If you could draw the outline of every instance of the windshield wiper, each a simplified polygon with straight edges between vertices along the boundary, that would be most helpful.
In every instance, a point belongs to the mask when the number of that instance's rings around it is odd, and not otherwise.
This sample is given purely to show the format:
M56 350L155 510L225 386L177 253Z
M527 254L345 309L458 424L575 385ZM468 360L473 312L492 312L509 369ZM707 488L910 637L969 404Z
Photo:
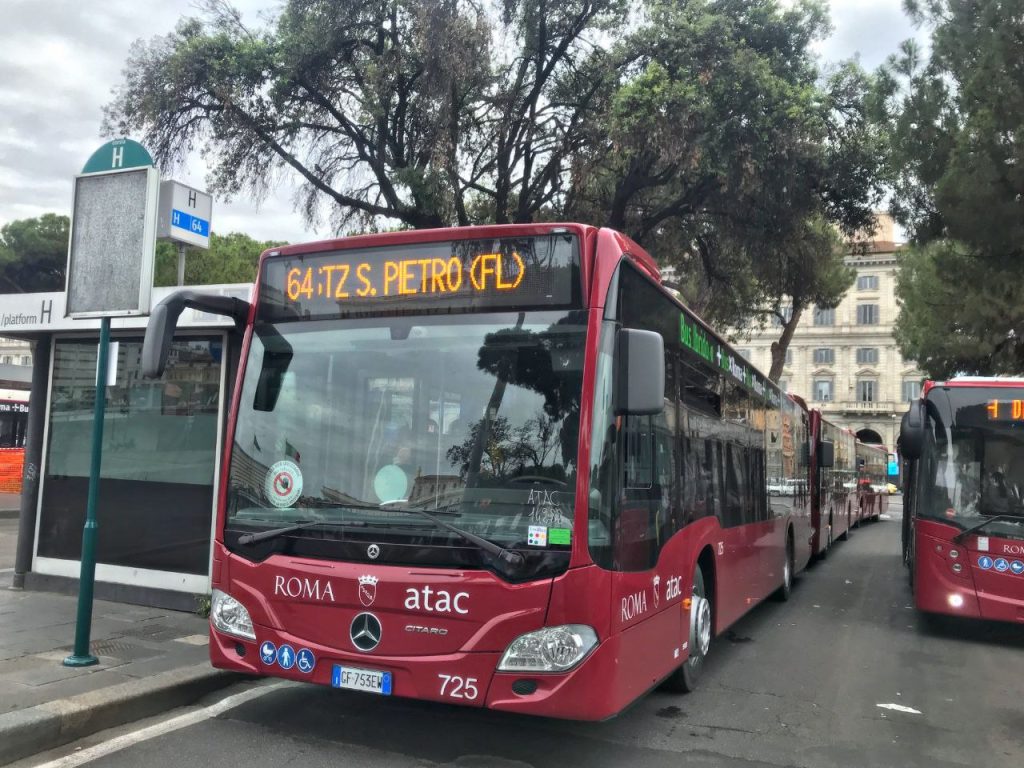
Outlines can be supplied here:
M954 543L961 544L969 535L986 527L993 522L1004 521L1011 521L1024 522L1024 518L1018 515L1002 514L990 517L983 521L962 531L951 539Z
M311 520L309 521L300 521L290 525L274 529L241 535L237 540L239 544L246 546L296 531L322 525L354 525L361 526L365 524L361 521L349 521Z
M447 529L482 550L513 566L521 565L524 561L524 557L518 552L506 549L497 544L438 518L432 513L413 507L394 506L384 503L379 506L367 505L362 506L350 504L344 505L356 509L365 509L412 514L418 515L438 526Z

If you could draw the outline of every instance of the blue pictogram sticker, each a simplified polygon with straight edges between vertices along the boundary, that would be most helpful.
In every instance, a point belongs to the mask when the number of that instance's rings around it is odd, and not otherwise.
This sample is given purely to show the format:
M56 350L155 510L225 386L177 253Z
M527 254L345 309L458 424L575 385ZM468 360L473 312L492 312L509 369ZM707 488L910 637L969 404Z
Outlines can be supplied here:
M275 644L268 640L263 642L260 647L260 654L262 662L267 665L271 665L275 662L277 650Z
M282 644L277 651L277 663L282 669L289 670L295 665L295 653L293 648L287 644Z
M1024 571L1024 562L1018 560L1014 560L1010 565L1010 570L1016 575L1021 575Z
M978 567L984 570L992 569L993 563L993 559L989 556L985 555L978 558Z
M299 650L296 656L296 665L300 672L308 674L314 669L316 662L315 655L309 650L304 648Z
M995 570L1002 572L1006 572L1010 567L1009 562L1004 558L999 558L995 560L994 565Z

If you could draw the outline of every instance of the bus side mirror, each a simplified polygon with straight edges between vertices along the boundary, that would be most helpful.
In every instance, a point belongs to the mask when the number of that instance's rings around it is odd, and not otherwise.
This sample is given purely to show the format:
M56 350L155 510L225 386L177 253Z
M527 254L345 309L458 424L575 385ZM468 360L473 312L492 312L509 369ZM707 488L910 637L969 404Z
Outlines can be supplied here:
M832 468L834 465L834 442L826 440L821 440L818 446L818 452L817 463L819 468Z
M159 378L164 372L179 317L187 306L205 312L231 317L239 329L243 329L248 319L250 304L244 300L233 297L211 294L205 294L189 290L174 292L152 309L147 326L142 351L142 373L145 378Z
M907 412L902 416L899 443L903 458L910 460L917 460L921 454L925 436L926 412L926 404L922 401L915 401L910 404Z
M650 331L623 328L618 330L616 341L616 415L652 415L661 413L664 407L664 386L665 374L664 341L660 334Z

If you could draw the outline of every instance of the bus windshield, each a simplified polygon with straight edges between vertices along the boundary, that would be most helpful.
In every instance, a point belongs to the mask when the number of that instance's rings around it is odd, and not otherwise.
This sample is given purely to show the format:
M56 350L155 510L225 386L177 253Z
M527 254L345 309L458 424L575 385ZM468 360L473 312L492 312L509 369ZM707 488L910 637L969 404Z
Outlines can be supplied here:
M463 545L456 535L416 517L387 511L388 505L410 506L441 515L461 528L507 547L568 547L572 522L586 320L583 310L562 310L258 323L255 327L242 390L231 462L228 495L228 526L257 530L311 519L381 528L379 540L416 538L433 546ZM344 537L345 526L317 526L317 537Z
M968 528L996 516L1004 516L985 527L979 534L1017 538L1024 537L1024 421L999 418L999 404L992 409L989 404L999 401L975 390L951 388L929 403L929 432L922 464L925 481L922 486L924 494L918 513ZM1009 402L1005 411L1011 412Z

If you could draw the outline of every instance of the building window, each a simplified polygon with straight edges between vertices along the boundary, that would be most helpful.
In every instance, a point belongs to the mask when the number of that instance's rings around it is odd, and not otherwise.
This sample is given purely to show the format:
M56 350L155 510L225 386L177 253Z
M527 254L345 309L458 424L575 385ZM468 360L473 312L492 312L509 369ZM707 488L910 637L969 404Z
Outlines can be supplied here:
M858 348L856 351L856 362L859 364L877 364L879 357L877 348Z
M856 393L858 402L869 403L878 401L878 384L876 380L872 379L862 379L857 381L856 386Z
M908 379L903 379L902 386L902 400L906 402L914 401L920 398L921 390L921 383L919 379Z
M779 313L785 318L785 322L788 323L791 319L793 310L791 306L784 306L779 308ZM772 313L772 323L774 327L781 327L784 325L783 320L778 316L780 314Z
M27 355L25 355L21 357L21 365L26 366L31 365L31 356Z
M816 364L821 364L830 365L834 364L834 350L831 348L817 348L813 350L813 362Z
M751 349L747 348L737 349L737 353L743 358L748 361L752 360L751 354Z
M857 323L863 325L869 325L878 324L879 320L879 305L875 304L859 304L857 307Z
M830 402L834 400L833 391L833 380L830 378L822 378L820 379L815 379L813 383L813 392L814 400L820 402Z
M879 280L877 275L862 275L857 277L857 290L877 290L879 286Z
M785 365L791 365L793 361L793 351L791 348L787 348L785 356Z
M835 308L818 308L816 307L814 311L813 322L815 326L831 326L835 324Z
M13 363L13 357L10 355L5 355L2 359L2 363L4 364L8 364L8 365Z

